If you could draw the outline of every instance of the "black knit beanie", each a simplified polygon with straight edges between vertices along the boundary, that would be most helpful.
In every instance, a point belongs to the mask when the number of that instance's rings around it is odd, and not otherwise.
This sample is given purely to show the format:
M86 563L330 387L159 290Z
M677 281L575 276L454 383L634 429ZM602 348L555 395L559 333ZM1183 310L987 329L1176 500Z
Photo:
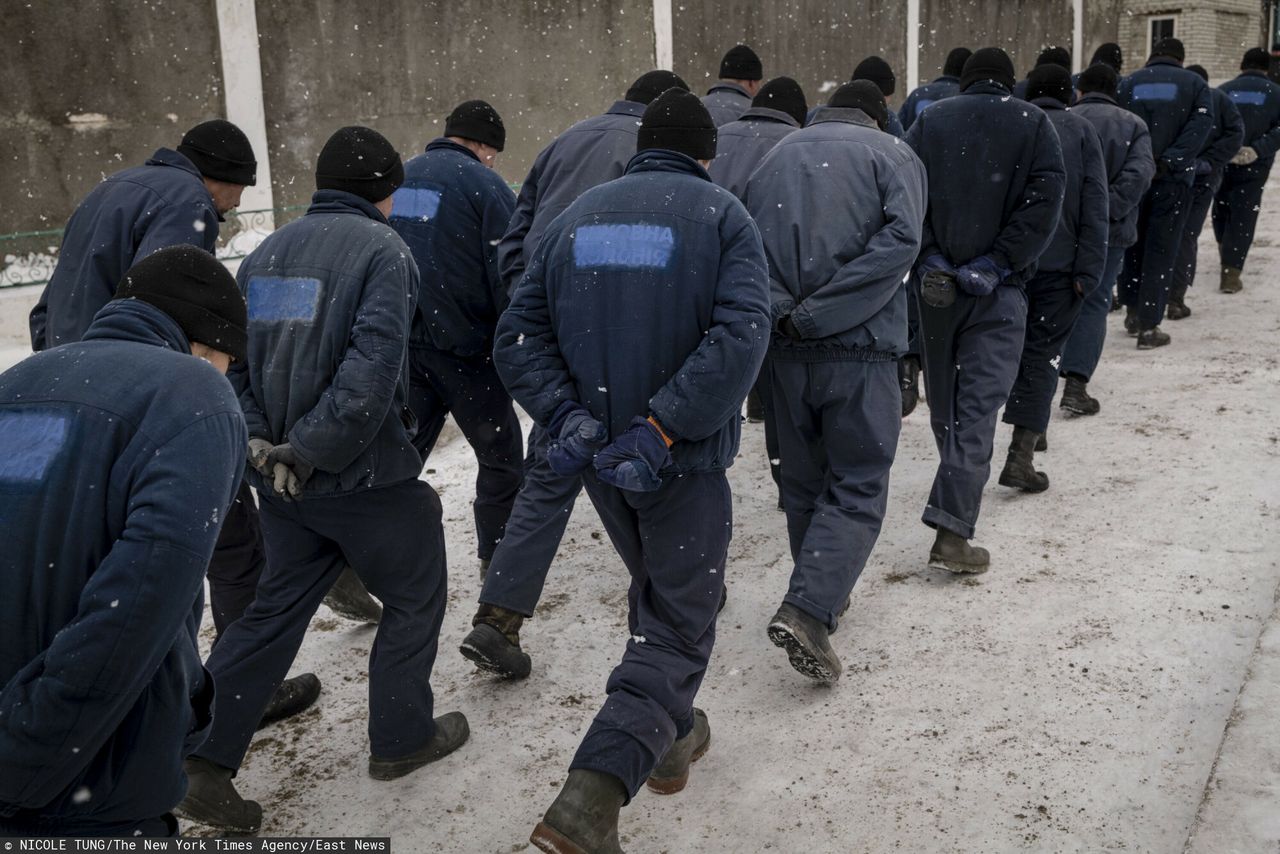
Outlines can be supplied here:
M1176 59L1179 63L1185 60L1185 48L1181 40L1173 37L1167 37L1160 40L1153 49L1151 54L1152 58L1160 57Z
M1108 42L1100 45L1095 51L1091 60L1090 65L1101 63L1110 67L1119 75L1123 66L1123 55L1120 46L1115 43Z
M155 306L173 319L192 343L199 343L229 355L237 361L245 361L247 353L247 311L245 301L232 274L212 255L195 247L183 244L161 249L135 264L127 271L115 294L116 299L137 299Z
M444 136L458 137L486 144L500 152L504 149L506 133L501 117L491 105L482 100L468 100L455 107L446 120Z
M348 126L336 131L325 144L318 158L316 170L316 189L328 189L349 192L374 203L387 199L404 181L404 170L400 156L388 140L375 130L359 126Z
M243 186L254 186L256 182L256 161L252 147L246 135L234 124L226 120L219 119L203 122L190 129L177 147L177 151L187 157L205 177Z
M1077 87L1081 93L1100 93L1114 99L1117 97L1118 81L1118 74L1113 68L1105 63L1099 62L1090 66L1081 73L1077 83Z
M763 79L763 73L761 61L754 51L748 46L740 44L730 49L723 57L720 65L719 78L724 79L746 80L750 81Z
M1208 74L1206 69L1202 65L1194 64L1189 66L1185 66L1186 70L1195 74L1208 83Z
M1070 71L1056 64L1045 64L1036 67L1028 76L1027 100L1032 101L1038 98L1049 97L1060 101L1064 106L1070 105L1072 98L1072 84Z
M795 119L802 127L808 112L807 100L801 87L793 78L784 76L772 79L763 86L752 101L752 107L773 109L786 113Z
M950 51L945 61L943 73L948 76L960 77L966 62L972 55L972 51L965 47L956 47Z
M851 78L851 82L858 80L868 80L874 83L885 97L892 96L896 88L896 78L893 71L887 61L878 56L869 56L858 64Z
M1251 70L1269 71L1271 63L1271 56L1263 48L1255 47L1246 51L1240 65L1240 70L1244 71Z
M644 112L638 133L637 150L664 149L684 154L696 160L711 160L715 158L717 138L716 127L701 99L686 90L672 87L651 102Z
M966 61L961 78L961 90L966 89L973 84L983 81L991 81L1011 91L1015 84L1015 73L1011 59L1003 49L996 47L987 47L978 50Z
M1069 51L1063 47L1053 46L1042 50L1037 59L1036 64L1037 67L1048 64L1056 65L1070 71L1071 67L1071 55Z
M888 121L888 109L880 89L873 81L862 79L847 83L838 88L830 97L828 106L838 108L853 108L860 109L876 122L877 126L882 130L886 128Z
M648 72L636 79L624 96L625 100L647 105L668 89L675 88L688 91L688 85L676 73L666 70L654 70Z

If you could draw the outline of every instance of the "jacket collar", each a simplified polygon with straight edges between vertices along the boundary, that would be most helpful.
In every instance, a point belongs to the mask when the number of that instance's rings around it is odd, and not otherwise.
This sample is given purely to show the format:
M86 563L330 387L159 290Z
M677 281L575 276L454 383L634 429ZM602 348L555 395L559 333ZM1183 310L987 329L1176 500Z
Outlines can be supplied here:
M751 96L744 87L736 83L722 80L718 82L709 89L707 94L709 95L718 91L727 91L736 93L750 100Z
M853 124L869 127L873 129L881 130L875 120L859 108L820 106L814 112L808 124L809 127L822 122L837 122Z
M176 168L189 173L201 182L201 189L205 191L208 196L211 208L213 205L213 197L208 192L203 182L203 177L196 166L184 155L174 150L162 147L156 150L152 157L145 162L147 166L164 166ZM225 222L224 216L215 210L218 222Z
M363 215L380 223L387 224L387 220L373 204L359 196L345 191L327 189L315 191L311 203L305 215L320 213L341 213Z
M949 82L959 84L960 80L958 76L944 74L934 79L932 82L936 83L941 82Z
M1242 77L1256 77L1270 80L1268 72L1257 69L1248 69L1241 72L1239 76Z
M647 105L637 102L623 99L615 102L606 112L607 115L623 115L637 117L642 117Z
M1145 67L1162 66L1170 66L1180 68L1184 67L1178 61L1170 57L1158 56L1152 58L1147 62Z
M190 341L176 321L160 309L140 299L130 298L112 300L98 311L82 340L120 340L157 346L190 354Z
M1033 99L1030 103L1045 111L1062 110L1067 109L1066 105L1056 98L1049 96L1044 96Z
M1103 103L1118 107L1117 101L1110 96L1100 92L1091 92L1084 95L1077 101L1077 105L1088 103Z
M1003 97L1011 97L1011 91L993 80L983 80L974 83L962 90L961 95L995 95Z
M801 126L795 119L795 118L786 112L765 107L752 107L741 116L739 120L762 119L778 121L797 128Z
M625 168L625 174L652 172L683 173L711 181L709 174L697 161L681 153L664 149L646 149L633 156Z
M439 150L450 150L462 153L472 158L477 162L480 162L479 157L470 149L444 137L441 137L434 140L427 145L425 151L428 152Z

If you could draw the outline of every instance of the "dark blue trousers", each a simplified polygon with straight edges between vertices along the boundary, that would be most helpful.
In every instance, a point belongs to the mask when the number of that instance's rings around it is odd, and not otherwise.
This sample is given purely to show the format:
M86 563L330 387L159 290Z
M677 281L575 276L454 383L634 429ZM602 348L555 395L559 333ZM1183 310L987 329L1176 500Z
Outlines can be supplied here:
M896 360L803 362L775 358L771 360L782 457L783 499L794 566L785 600L835 629L838 613L863 570L879 534L887 506L889 476L901 428L901 394Z
M523 482L506 525L504 536L494 553L479 599L481 603L498 606L529 616L534 612L582 486L581 477L563 477L552 471L546 460L547 438L545 431L535 425L530 434Z
M1179 246L1172 288L1174 294L1181 296L1193 285L1197 266L1197 253L1198 241L1213 202L1214 197L1221 180L1221 174L1211 174L1197 179L1193 185L1187 222L1182 241Z
M419 427L413 442L423 459L427 459L439 436L447 415L451 413L476 456L478 465L473 510L477 535L477 555L482 561L491 559L504 530L522 480L522 443L520 426L511 399L496 372L488 354L467 358L436 350L413 348L409 352L410 384L408 404L417 418Z
M765 444L772 478L781 493L780 449L776 408L773 400L772 379L770 364L770 359L767 355L761 367L755 387L764 411Z
M420 749L434 735L431 677L446 600L446 565L440 501L428 483L416 480L341 496L290 502L262 495L261 514L267 561L254 600L242 617L228 626L206 664L217 686L212 733L196 755L233 770L240 766L262 713L291 666L313 615L342 569L349 564L384 608L369 660L369 732L372 755L395 759Z
M1124 247L1110 247L1102 276L1098 285L1085 295L1079 315L1063 350L1061 372L1063 376L1074 376L1088 382L1096 369L1104 346L1107 318L1111 309L1113 292L1126 252Z
M229 509L214 550L207 573L210 590L210 604L217 635L221 636L229 624L239 618L254 599L258 582L266 562L258 510L251 489L243 478L238 492Z
M177 820L172 814L166 813L160 816L132 821L104 823L89 821L69 822L66 817L50 818L25 818L21 812L17 815L9 818L0 818L0 837L48 838L52 837L89 838L175 838L180 834Z
M1136 309L1139 328L1145 330L1157 327L1164 317L1179 250L1190 212L1192 186L1176 178L1156 178L1140 204L1138 227L1138 241L1127 250L1120 290L1123 305Z
M943 527L967 539L974 536L983 490L989 477L998 412L1007 400L1018 370L1027 316L1027 298L1021 287L1002 285L986 297L973 297L961 292L952 306L941 310L919 302L921 345L931 423L941 460L922 519L930 527Z
M1269 160L1246 167L1227 166L1213 206L1213 224L1215 236L1219 244L1220 259L1223 266L1242 270L1253 241L1264 190L1273 161Z
M1021 355L1016 377L1004 411L1003 422L1044 434L1049 423L1060 371L1062 350L1071 332L1081 308L1082 299L1075 293L1070 273L1040 272L1027 283L1028 313Z
M656 492L628 492L601 483L591 471L582 479L614 545L631 575L629 621L631 635L621 662L608 677L606 702L596 715L570 766L616 776L628 790L628 800L638 792L653 768L676 739L689 733L693 725L693 704L703 678L714 643L716 616L722 593L727 552L732 533L732 498L724 471L668 477Z

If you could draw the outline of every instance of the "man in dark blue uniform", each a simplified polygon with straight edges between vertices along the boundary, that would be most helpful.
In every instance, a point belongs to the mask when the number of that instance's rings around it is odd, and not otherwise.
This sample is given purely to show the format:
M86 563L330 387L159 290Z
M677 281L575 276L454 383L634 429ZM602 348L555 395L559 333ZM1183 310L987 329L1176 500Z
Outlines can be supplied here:
M1139 210L1138 239L1126 254L1120 286L1121 301L1127 308L1126 331L1138 337L1137 349L1152 349L1170 344L1170 336L1160 329L1176 265L1178 250L1191 208L1191 193L1197 158L1214 125L1213 100L1207 83L1181 66L1186 53L1180 40L1168 37L1157 44L1146 66L1124 79L1120 87L1118 102L1144 120L1151 134L1152 150L1157 166L1156 174Z
M497 248L515 205L514 193L491 167L505 144L505 128L494 107L483 101L467 101L457 106L446 119L443 137L428 143L425 152L405 163L405 183L395 192L390 223L413 253L421 278L409 343L409 404L419 423L414 445L426 460L450 412L476 455L478 468L473 508L482 578L500 540L521 482L522 446L520 426L510 398L492 365L493 330L509 298L497 268Z
M310 621L332 582L349 564L385 606L369 662L369 774L377 780L394 779L451 753L469 737L466 719L456 712L434 719L430 680L445 603L445 560L440 502L429 485L418 479L423 462L412 444L414 420L405 403L407 342L418 288L418 273L408 248L387 222L393 193L405 177L399 155L385 138L366 127L347 127L333 133L318 156L314 199L306 215L274 232L242 264L237 275L249 307L249 358L230 372L249 426L250 481L259 494L268 563L248 611L226 629L206 665L220 685L211 736L186 764L193 783L179 810L186 817L241 833L257 828L262 808L238 795L230 779L242 763L259 717L296 655Z
M525 618L532 616L581 488L581 477L558 474L547 462L548 436L536 423L529 435L523 482L485 579L472 629L461 645L461 653L481 669L508 678L523 679L531 673L531 658L520 648L519 631ZM639 123L647 104L670 87L688 90L683 81L670 71L655 70L642 75L605 114L579 122L560 135L538 155L520 190L517 205L499 248L499 266L508 294L514 290L546 227L586 190L620 176L634 153Z
M1114 288L1127 248L1137 241L1137 223L1139 207L1155 172L1149 132L1143 120L1117 104L1118 74L1106 63L1097 63L1082 72L1076 85L1080 98L1071 111L1091 122L1101 141L1108 177L1108 239L1107 260L1099 286L1084 295L1082 307L1063 351L1061 372L1066 381L1060 407L1074 415L1093 415L1100 411L1100 402L1088 393L1087 387L1098 365L1106 333L1106 320L1111 308Z
M889 113L879 89L868 81L857 81L840 87L807 127L785 139L766 156L747 184L747 206L760 229L769 265L774 328L769 363L782 462L782 484L793 566L787 593L767 629L772 642L786 650L794 668L817 681L835 682L843 668L828 640L879 535L887 503L889 475L901 426L897 360L906 347L906 289L902 283L918 255L927 197L925 169L910 148L881 131Z
M1188 221L1178 252L1173 281L1166 309L1166 317L1170 320L1179 320L1190 316L1191 311L1185 302L1186 291L1193 285L1197 266L1197 250L1199 238L1221 181L1224 169L1241 149L1244 139L1245 128L1239 112L1228 94L1223 90L1210 88L1213 99L1215 124L1196 160ZM1207 70L1197 64L1187 68L1208 83Z
M551 436L549 458L561 473L578 473L631 577L628 645L607 683L607 696L570 765L569 778L530 840L544 851L619 851L617 822L620 809L646 784L664 794L684 788L690 764L710 746L708 717L693 707L712 648L732 525L732 501L725 473L738 449L740 408L763 360L768 334L768 277L758 231L740 201L712 183L704 168L715 156L716 128L697 96L673 88L646 108L634 157L622 178L587 192L548 228L498 328L495 362L514 397Z
M1064 193L1065 173L1058 135L1044 113L1010 97L1015 78L1012 63L1004 50L984 47L967 60L961 82L962 94L938 103L920 115L905 138L927 168L930 200L915 274L920 304L920 332L931 421L941 460L922 520L937 531L929 565L955 572L984 572L989 566L988 550L971 546L990 466L998 410L1006 402L1017 372L1027 317L1026 284L1055 232Z
M1066 184L1061 213L1051 241L1039 259L1036 272L1026 283L1028 306L1025 336L1018 371L1002 420L1015 427L999 483L1028 492L1041 492L1049 487L1048 476L1034 469L1034 452L1048 425L1058 378L1062 349L1073 327L1085 295L1097 288L1104 274L1107 252L1108 222L1108 185L1106 167L1098 134L1089 120L1066 109L1074 96L1069 72L1056 64L1045 64L1034 69L1028 79L1027 97L1032 104L1044 111L1059 137L1066 174Z
M203 579L218 533L241 476L247 444L244 417L224 373L231 361L245 359L245 304L230 274L210 254L190 246L161 248L125 272L116 294L75 342L33 355L0 376L0 584L0 836L177 836L177 822L170 813L187 789L182 760L208 734L214 685L201 668L197 637L203 609Z
M1241 64L1242 74L1219 87L1232 99L1245 124L1244 145L1227 166L1213 206L1213 223L1221 260L1220 290L1225 293L1237 293L1243 288L1241 279L1244 263L1252 243L1265 185L1280 145L1280 86L1267 77L1270 58L1260 47L1247 51Z
M936 102L960 93L960 78L964 64L972 53L967 47L956 47L949 52L945 61L942 75L930 82L918 87L908 95L898 113L901 126L908 130L921 111Z
M160 147L145 165L118 172L101 183L82 201L66 225L56 267L29 319L33 351L80 340L98 310L112 299L126 269L158 249L187 243L213 253L223 216L238 206L243 188L256 184L256 161L249 140L237 126L223 119L200 123L185 134L176 151Z
M722 126L738 119L750 108L752 100L761 87L764 75L761 60L749 46L737 45L729 50L722 59L718 73L719 80L702 99L717 127Z

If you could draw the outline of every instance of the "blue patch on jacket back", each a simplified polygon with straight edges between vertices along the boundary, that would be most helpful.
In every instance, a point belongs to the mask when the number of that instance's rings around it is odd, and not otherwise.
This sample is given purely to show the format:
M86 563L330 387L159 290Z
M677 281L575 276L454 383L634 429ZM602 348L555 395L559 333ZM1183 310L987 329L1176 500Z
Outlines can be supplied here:
M0 414L0 435L4 436L8 452L0 461L0 483L38 483L43 481L50 465L64 446L68 430L68 420L62 415L33 412Z
M580 226L575 232L573 253L575 268L665 269L669 265L675 249L675 236L670 226L639 223L617 223Z
M308 277L254 276L250 279L248 289L248 317L250 321L267 323L296 320L311 321L316 317L321 286L320 279Z
M1254 106L1261 106L1266 103L1267 93L1262 91L1253 91L1236 90L1228 92L1232 101L1238 104L1246 104Z
M441 193L435 190L417 187L403 187L394 192L392 218L426 221L435 217L439 208L441 200Z
M1178 86L1173 83L1159 82L1157 83L1146 83L1135 85L1133 89L1133 99L1143 101L1154 101L1171 102L1178 99Z

